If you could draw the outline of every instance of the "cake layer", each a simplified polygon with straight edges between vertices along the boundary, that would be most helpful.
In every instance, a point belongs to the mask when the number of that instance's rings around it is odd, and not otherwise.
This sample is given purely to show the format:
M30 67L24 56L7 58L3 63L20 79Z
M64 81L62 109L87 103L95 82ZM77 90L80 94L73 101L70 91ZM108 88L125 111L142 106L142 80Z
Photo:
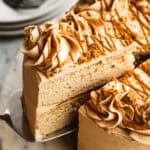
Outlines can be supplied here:
M55 103L62 102L62 101L76 96L86 92L99 86L105 83L110 80L113 76L115 77L119 77L119 76L133 68L134 68L134 61L135 61L134 57L129 49L125 49L127 50L123 50L120 52L115 52L110 55L95 59L93 62L82 64L80 66L75 66L66 71L65 70L58 73L56 75L49 78L46 78L38 72L35 68L24 65L24 66L23 70L24 70L23 76L24 84L24 93L25 99L30 99L31 103L33 102L31 101L37 101L37 107L42 105L43 107L44 105L48 106ZM25 60L24 64L25 64L26 60Z
M45 137L49 134L55 131L63 128L68 126L73 123L77 123L77 111L80 105L84 103L89 97L89 93L85 93L87 94L80 95L76 97L69 99L63 102L48 106L41 106L37 107L28 101L24 99L23 103L24 109L28 119L31 130L36 140L39 140Z
M135 141L128 136L127 132L123 132L125 131L119 128L113 129L109 131L99 127L94 121L87 117L87 116L84 111L84 109L85 108L81 107L79 113L79 124L78 143L78 150L118 150L149 150L150 148L150 146L148 145L142 144L136 141Z

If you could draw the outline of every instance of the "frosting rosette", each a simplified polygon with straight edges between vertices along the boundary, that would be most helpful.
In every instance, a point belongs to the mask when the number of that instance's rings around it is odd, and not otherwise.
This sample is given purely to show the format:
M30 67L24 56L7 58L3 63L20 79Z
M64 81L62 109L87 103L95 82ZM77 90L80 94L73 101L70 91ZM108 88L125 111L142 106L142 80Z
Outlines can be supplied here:
M148 60L133 71L127 74L118 80L114 79L110 82L102 87L102 88L95 91L91 92L91 97L90 101L86 104L84 106L87 115L96 122L96 124L103 128L110 129L118 127L129 130L129 133L131 137L138 141L146 144L150 144L150 89L150 59Z
M28 65L35 66L40 70L51 71L58 66L60 66L71 61L72 60L76 63L78 59L81 54L81 49L78 42L77 41L73 36L69 36L69 29L64 27L63 28L63 32L64 33L60 32L59 27L61 27L61 23L60 25L54 25L50 23L46 23L40 26L32 26L25 28L25 32L26 36L25 42L21 50L29 60L25 63Z

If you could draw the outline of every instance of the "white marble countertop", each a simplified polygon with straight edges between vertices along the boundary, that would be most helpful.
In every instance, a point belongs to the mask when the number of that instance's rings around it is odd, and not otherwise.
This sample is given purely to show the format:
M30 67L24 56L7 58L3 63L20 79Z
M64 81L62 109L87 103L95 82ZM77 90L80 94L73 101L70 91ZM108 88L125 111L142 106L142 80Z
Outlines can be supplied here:
M32 143L27 141L23 139L18 135L8 126L6 122L0 119L0 150L75 150L76 148L76 135L73 134L65 136L53 141L42 143ZM0 38L0 91L1 93L3 82L4 80L12 60L13 59L15 59L17 53L18 52L21 45L23 38L21 37L17 37L19 38Z

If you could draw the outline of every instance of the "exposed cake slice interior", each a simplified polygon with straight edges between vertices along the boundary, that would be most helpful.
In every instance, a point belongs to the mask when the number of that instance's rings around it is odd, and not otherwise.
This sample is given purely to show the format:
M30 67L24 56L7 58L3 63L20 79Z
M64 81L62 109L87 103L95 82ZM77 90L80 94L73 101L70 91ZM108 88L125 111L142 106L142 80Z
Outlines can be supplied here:
M111 1L100 0L102 1L97 1L91 4L85 3L79 3L68 12L66 14L60 22L55 24L48 23L38 26L30 26L25 29L25 41L21 49L24 54L23 71L23 94L24 98L23 102L26 115L35 138L42 138L55 131L67 126L76 120L74 116L76 116L76 111L80 105L87 99L89 91L94 89L109 81L113 77L117 77L134 68L135 54L139 55L140 54L144 55L150 53L149 48L149 42L150 37L149 30L149 25L148 21L149 17L147 9L139 9L146 4L144 3L132 3L126 0L116 1ZM141 15L140 16L134 16L137 12ZM141 27L141 20L144 25ZM133 15L136 19L133 20Z
M82 106L79 111L79 123L78 146L78 150L90 150L90 148L96 146L95 150L101 149L105 149L109 150L113 149L118 150L132 149L133 150L146 150L150 148L150 123L149 125L150 120L149 115L150 117L150 59L143 63L133 71L131 71L119 79L114 79L105 85L101 88L95 91L91 92L91 97L89 101ZM92 138L95 137L100 137L98 138Z

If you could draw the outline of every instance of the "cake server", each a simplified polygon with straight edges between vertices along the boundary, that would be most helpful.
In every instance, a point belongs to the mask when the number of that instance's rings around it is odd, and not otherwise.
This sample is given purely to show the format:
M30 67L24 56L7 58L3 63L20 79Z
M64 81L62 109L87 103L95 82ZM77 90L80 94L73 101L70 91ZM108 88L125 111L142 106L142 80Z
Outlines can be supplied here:
M66 128L64 128L58 131L48 135L48 136L42 139L34 139L30 131L28 123L24 115L22 105L21 98L22 100L22 68L22 58L23 58L21 54L19 54L17 58L17 61L12 62L12 64L3 84L1 93L0 94L0 119L2 119L19 135L23 138L28 141L34 142L44 142L53 140L58 138L76 131L76 129L74 126L70 126Z

